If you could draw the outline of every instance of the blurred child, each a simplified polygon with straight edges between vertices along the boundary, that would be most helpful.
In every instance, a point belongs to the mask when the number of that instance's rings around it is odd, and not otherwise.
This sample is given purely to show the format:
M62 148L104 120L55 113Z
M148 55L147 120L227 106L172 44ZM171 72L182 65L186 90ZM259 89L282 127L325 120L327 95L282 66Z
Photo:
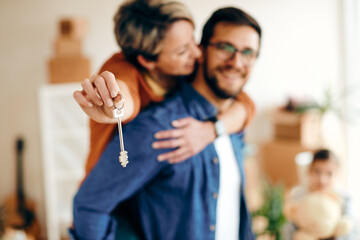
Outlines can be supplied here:
M298 186L293 189L290 194L288 201L297 201L299 200L308 193L313 192L323 192L327 194L330 194L338 198L342 206L342 212L343 216L347 216L351 219L355 219L352 216L350 198L347 194L340 190L336 187L336 183L337 177L339 173L340 164L337 158L330 150L324 149L320 149L314 153L312 161L309 165L308 170L308 182L307 186ZM293 240L293 235L297 228L295 224L291 222L287 222L284 226L282 231L284 240ZM343 240L356 240L358 236L358 230L354 221L354 226L352 231L348 234L344 236L333 238L330 239Z

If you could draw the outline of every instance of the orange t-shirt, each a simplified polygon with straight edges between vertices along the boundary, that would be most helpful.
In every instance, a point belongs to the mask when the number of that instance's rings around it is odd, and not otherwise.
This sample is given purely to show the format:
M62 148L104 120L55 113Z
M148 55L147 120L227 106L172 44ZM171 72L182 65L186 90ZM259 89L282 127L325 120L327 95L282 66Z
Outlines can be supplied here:
M132 115L128 120L124 122L125 124L136 117L141 109L145 107L151 102L158 102L163 100L163 97L155 94L148 85L142 74L136 67L126 60L124 55L121 53L116 53L103 65L99 72L108 71L112 72L115 76L115 78L124 81L127 85L134 102L134 111ZM116 132L114 131L117 125L118 124L103 124L90 119L90 149L85 168L85 174L88 175L100 158L108 143ZM255 106L253 102L245 92L241 92L236 99L244 103L247 111L247 119L245 123L245 126L249 124L255 113Z

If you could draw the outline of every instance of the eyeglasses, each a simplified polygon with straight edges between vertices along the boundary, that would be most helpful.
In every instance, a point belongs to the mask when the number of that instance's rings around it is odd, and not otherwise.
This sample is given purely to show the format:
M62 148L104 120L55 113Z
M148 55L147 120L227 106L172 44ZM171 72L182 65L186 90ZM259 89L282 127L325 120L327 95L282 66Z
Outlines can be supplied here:
M241 56L243 61L245 65L250 65L254 63L256 59L258 54L254 50L250 49L240 50L231 44L226 42L218 42L216 43L209 43L209 46L212 46L216 48L217 52L221 58L228 60L234 58L236 53L239 52Z

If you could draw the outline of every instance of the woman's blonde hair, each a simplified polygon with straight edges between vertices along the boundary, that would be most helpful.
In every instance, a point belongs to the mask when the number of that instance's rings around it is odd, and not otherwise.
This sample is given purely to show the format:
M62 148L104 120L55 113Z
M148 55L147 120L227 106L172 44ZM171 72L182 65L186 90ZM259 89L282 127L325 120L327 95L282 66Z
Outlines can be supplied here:
M146 59L156 61L157 57L162 49L162 42L169 26L174 22L180 20L186 20L194 25L193 19L189 11L185 5L178 1L166 0L128 0L121 5L114 18L115 24L115 33L117 41L127 59L134 64L138 65L136 56L141 55Z

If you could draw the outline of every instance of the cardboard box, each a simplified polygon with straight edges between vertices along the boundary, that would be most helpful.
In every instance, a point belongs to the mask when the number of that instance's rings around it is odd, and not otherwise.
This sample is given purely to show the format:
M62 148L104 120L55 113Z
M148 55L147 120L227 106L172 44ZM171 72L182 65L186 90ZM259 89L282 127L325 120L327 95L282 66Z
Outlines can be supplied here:
M295 160L296 155L302 152L310 151L311 149L302 146L300 142L295 140L274 140L269 142L262 145L260 149L261 168L270 181L274 183L282 183L288 189L300 183L297 170L297 166Z
M282 109L277 109L274 116L275 134L275 138L280 139L289 139L300 140L301 138L301 115L293 112L286 111Z
M72 56L68 57L54 57L48 61L48 70L50 79L50 83L58 83L75 82L79 82L90 76L90 59L86 57L80 56Z
M297 114L299 113L285 111L281 109L277 109L275 113L274 117L275 139L284 140L296 140L300 142L304 146L312 148L319 147L321 144L321 139L320 135L321 129L321 118L318 112L312 111L307 112L302 114Z
M293 125L284 125L276 124L275 127L275 138L278 139L288 139L297 140L301 140L301 126L300 124L292 126Z
M85 18L75 17L68 17L70 18L66 18L60 19L59 24L59 30L60 36L65 37L73 38L74 39L78 39L82 40L85 36L87 32L88 28L88 23L86 19Z
M60 37L56 39L54 43L54 47L55 55L58 56L66 56L81 55L82 53L82 41L79 39L75 39L68 37Z

